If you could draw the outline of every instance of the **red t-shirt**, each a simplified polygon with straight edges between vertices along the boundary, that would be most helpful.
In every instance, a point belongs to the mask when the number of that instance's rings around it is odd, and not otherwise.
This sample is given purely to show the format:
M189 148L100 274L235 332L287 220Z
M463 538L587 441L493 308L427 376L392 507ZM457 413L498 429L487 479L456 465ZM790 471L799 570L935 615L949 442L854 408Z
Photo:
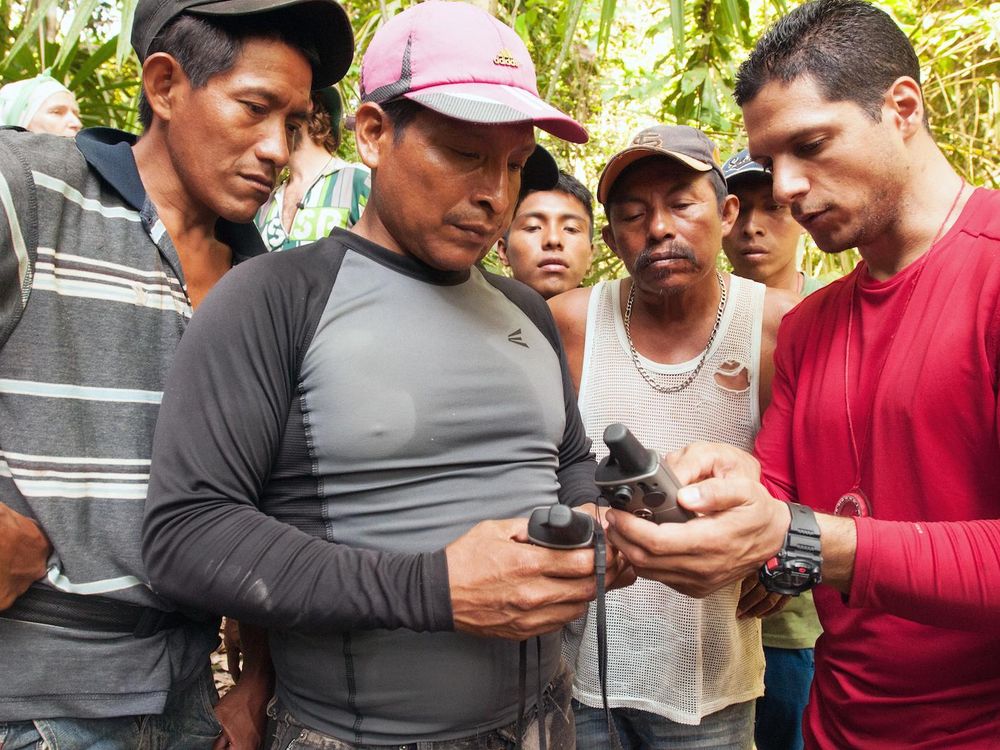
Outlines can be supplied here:
M862 263L852 274L812 294L785 317L779 332L772 400L755 447L772 493L831 513L841 495L855 486L856 470L845 407L845 350L852 297L854 312L849 360L851 411L861 463L860 485L870 502L873 516L856 520L858 547L850 597L821 585L814 596L824 630L816 649L816 673L806 721L807 748L1000 748L1000 499L1000 413L998 395L1000 364L1000 192L978 189L952 228L931 252L884 283L873 280Z

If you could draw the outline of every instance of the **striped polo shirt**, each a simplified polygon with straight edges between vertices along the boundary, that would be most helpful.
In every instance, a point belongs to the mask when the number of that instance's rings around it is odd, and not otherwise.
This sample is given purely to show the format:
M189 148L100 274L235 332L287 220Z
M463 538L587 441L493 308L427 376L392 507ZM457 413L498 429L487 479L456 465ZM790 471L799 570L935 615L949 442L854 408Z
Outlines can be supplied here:
M99 595L159 609L172 609L152 593L139 556L140 529L147 488L153 432L165 376L192 312L178 254L144 189L131 152L134 136L102 128L84 131L74 140L14 131L0 131L0 503L39 521L54 548L44 584L75 595ZM213 623L176 629L141 638L0 619L0 674L18 676L0 681L0 721L59 716L102 717L161 712L169 688L201 669L216 640ZM265 251L252 224L236 225L220 220L216 234L234 249L234 262Z

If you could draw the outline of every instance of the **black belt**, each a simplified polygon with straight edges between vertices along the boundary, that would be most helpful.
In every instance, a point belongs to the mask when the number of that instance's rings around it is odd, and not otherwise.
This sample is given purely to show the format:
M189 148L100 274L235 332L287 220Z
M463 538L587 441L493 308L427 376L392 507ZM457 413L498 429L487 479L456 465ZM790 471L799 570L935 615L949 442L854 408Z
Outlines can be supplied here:
M102 633L130 634L137 638L149 637L163 631L191 623L190 619L181 614L127 603L105 597L71 594L40 585L33 585L7 609L0 611L0 618Z

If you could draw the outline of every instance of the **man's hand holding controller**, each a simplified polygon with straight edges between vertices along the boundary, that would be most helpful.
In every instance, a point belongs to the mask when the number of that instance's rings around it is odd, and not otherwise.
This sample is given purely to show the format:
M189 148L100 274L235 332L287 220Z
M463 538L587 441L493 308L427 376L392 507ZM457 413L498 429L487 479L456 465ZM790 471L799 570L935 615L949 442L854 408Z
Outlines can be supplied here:
M597 507L589 504L574 510L560 504L538 508L533 515L535 538L529 532L530 519L523 518L481 522L446 548L446 555L455 629L486 636L518 640L555 631L586 613L588 603L597 596L592 525L601 521ZM608 544L606 586L610 589L628 585L636 578L624 558Z
M605 556L605 590L611 590L628 586L636 579L635 573L621 553L606 541L606 508L601 508L594 504L589 503L575 509L559 504L535 508L529 519L527 533L528 541L535 545L561 550L603 548Z
M678 487L675 493L678 510L693 515L684 523L650 523L630 512L615 509L609 512L608 538L630 561L639 576L660 581L690 596L704 597L734 581L756 575L762 564L773 557L782 546L790 521L789 505L772 497L760 483L760 465L750 454L728 445L697 442L665 457L664 468L673 475Z

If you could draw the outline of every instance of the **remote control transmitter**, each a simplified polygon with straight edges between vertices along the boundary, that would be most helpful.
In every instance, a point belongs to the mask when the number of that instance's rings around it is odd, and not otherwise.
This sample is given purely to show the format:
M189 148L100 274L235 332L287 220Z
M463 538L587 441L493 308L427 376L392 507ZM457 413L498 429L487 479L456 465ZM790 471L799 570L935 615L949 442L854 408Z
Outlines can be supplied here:
M610 506L656 523L683 522L693 517L693 513L678 505L676 497L680 484L669 468L661 464L659 457L655 451L646 449L625 426L619 423L613 423L606 428L603 437L610 454L598 464L595 479L597 484Z
M530 541L537 545L555 549L576 549L594 546L594 518L585 512L574 510L562 504L555 504L550 506L538 507L533 510L528 522L528 536Z

